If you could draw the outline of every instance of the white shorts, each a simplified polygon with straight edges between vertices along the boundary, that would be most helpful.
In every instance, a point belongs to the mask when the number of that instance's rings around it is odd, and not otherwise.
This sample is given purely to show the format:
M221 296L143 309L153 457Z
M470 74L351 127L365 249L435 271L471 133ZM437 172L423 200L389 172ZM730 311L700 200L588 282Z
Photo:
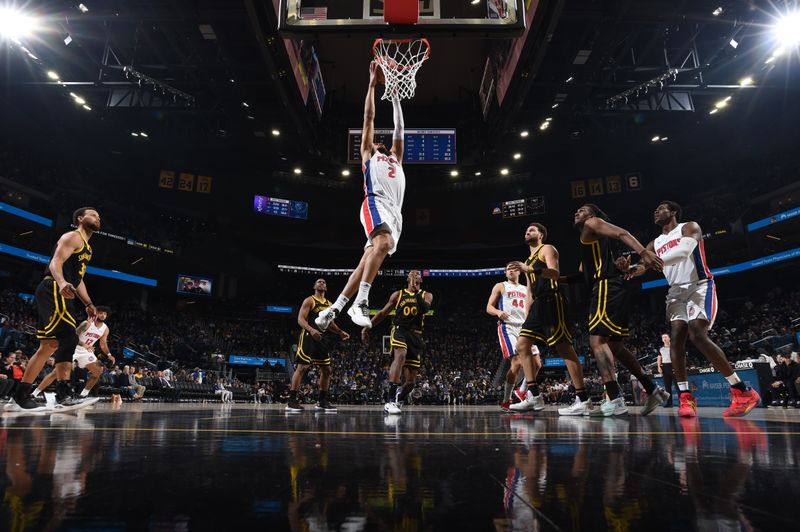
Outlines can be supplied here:
M508 359L516 355L516 346L522 325L507 324L502 322L498 322L498 336L502 353L504 358ZM538 355L539 351L537 345L533 344L531 349L532 355Z
M385 229L390 232L392 240L392 247L388 254L391 255L396 251L402 230L402 214L400 208L379 197L371 195L364 199L360 212L360 220L367 236L367 241L365 248L372 246L372 237L376 229Z
M73 357L73 361L77 362L79 368L85 368L86 366L95 362L98 360L94 353L79 347L74 353Z
M713 326L717 312L717 299L714 281L709 279L704 279L687 284L670 286L666 300L666 312L670 322L679 321L689 322L696 319L701 319L709 321L709 329Z

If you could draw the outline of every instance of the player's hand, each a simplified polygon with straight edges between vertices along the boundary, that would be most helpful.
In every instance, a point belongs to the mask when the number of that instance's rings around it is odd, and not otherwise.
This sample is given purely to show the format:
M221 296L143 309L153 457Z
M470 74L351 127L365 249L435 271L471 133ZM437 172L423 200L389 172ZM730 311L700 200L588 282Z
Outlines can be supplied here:
M317 330L313 328L311 328L313 329L309 332L312 338L317 341L321 341L322 339L322 334Z
M340 333L340 336L342 341L346 341L350 339L350 335L346 332L342 330Z
M380 68L376 61L372 60L369 67L370 76L370 80L369 82L371 88L377 86L378 80L378 69Z
M662 259L661 259L652 251L645 249L640 255L640 256L645 267L652 269L656 271L662 271L664 264Z
M509 317L509 315L507 312L503 311L498 315L498 319L502 321L506 321Z
M75 287L70 283L65 282L59 286L59 291L62 296L66 299L74 299L77 294Z
M369 342L369 329L365 327L365 328L362 329L361 334L362 343L366 346Z
M512 261L508 266L509 269L522 273L527 273L529 272L529 268L525 263L518 261Z
M116 360L114 356L109 353L107 356L107 359L113 366L116 362Z
M631 266L625 275L625 279L628 280L638 277L644 274L646 270L645 266L642 264L638 264Z
M94 321L96 319L97 313L96 307L92 304L90 304L86 306L86 312L90 320Z
M630 256L621 256L615 260L615 265L618 270L624 273L627 273L630 267Z

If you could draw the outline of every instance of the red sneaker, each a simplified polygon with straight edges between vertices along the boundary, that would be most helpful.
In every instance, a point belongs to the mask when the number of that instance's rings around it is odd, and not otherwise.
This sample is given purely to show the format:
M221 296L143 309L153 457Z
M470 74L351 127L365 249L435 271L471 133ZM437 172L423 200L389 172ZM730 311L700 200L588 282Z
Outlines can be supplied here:
M502 411L504 412L508 412L512 411L510 409L511 400L507 400L500 404L500 406Z
M527 391L523 392L518 388L516 388L513 393L513 402L516 403L527 400Z
M679 398L679 402L678 415L681 417L697 417L696 401L692 394L688 392L684 392L680 394Z
M750 388L745 393L735 388L731 388L732 397L731 400L731 405L723 413L723 417L740 417L745 415L760 403L760 396L754 389Z

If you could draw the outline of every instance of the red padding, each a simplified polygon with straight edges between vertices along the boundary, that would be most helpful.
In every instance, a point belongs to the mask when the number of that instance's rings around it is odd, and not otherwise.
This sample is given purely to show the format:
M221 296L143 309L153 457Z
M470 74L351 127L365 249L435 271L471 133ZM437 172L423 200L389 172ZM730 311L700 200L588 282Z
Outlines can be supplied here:
M419 4L418 0L384 0L384 21L390 24L395 24L399 25L406 24L414 24L418 23L419 17Z

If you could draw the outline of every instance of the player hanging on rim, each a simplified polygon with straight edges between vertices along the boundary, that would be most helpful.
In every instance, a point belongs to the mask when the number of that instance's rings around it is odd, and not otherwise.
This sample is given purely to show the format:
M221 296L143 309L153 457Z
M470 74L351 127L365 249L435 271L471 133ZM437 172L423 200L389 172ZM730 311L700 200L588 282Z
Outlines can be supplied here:
M395 252L402 230L402 210L406 181L402 165L404 128L403 114L399 98L393 98L394 122L393 142L390 150L382 144L374 144L375 88L382 74L378 65L374 60L370 65L370 79L365 104L361 149L363 165L365 198L362 203L360 218L367 237L367 242L359 264L350 276L345 287L332 306L321 314L314 322L324 332L355 294L355 298L348 312L354 323L362 327L371 327L368 298L371 286L385 257Z
M534 345L542 348L553 347L564 361L576 391L576 398L572 405L558 410L560 415L588 415L594 408L586 390L581 364L572 345L572 335L567 320L566 304L559 288L559 253L554 246L544 243L547 237L547 229L543 224L532 222L525 231L525 241L531 253L525 262L512 262L510 268L527 275L529 287L528 313L517 340L517 352L526 354L522 359L526 383L516 391L520 402L509 406L513 411L540 410L544 409L544 401L536 384L536 378L541 367L538 348L533 355L528 355Z
M401 414L400 406L413 389L421 363L421 357L424 346L423 336L424 317L433 302L433 295L429 292L421 290L422 276L418 270L411 270L407 277L407 288L393 293L384 307L372 319L372 327L378 325L394 309L395 313L390 336L390 343L393 354L393 361L390 367L388 397L383 410L389 414ZM362 340L366 345L369 340L369 327L363 327L362 332ZM403 386L400 387L401 376L405 377Z
M330 403L328 396L331 374L331 360L330 351L338 339L333 334L338 334L342 341L348 340L350 336L333 322L329 324L330 331L321 331L312 324L314 319L332 304L325 297L327 289L326 281L322 278L315 280L314 289L314 295L307 297L303 302L299 311L297 321L301 328L296 357L297 365L292 377L286 411L296 413L303 412L304 408L299 404L298 393L304 375L311 365L318 366L320 371L319 386L319 401L314 409L327 413L337 413L336 407Z
M498 334L504 366L507 368L501 406L502 410L508 411L521 368L520 357L516 356L516 347L520 329L527 314L528 290L526 286L519 283L519 270L512 267L513 263L509 263L505 268L506 281L495 284L490 294L486 309L488 314L498 319ZM538 348L534 345L531 350L538 355ZM521 382L520 386L525 388L525 383Z
M760 395L753 389L748 387L732 369L723 351L708 336L708 331L713 325L717 310L717 297L713 276L706 262L702 232L698 223L692 221L680 223L682 209L676 202L662 201L654 211L654 222L662 228L662 234L648 244L647 249L657 255L664 263L663 273L670 287L666 299L666 314L671 324L670 347L672 366L679 388L679 415L683 417L693 417L697 415L696 402L689 388L685 356L687 335L715 369L721 373L730 384L732 397L730 406L722 414L727 417L744 416L760 403ZM632 267L631 276L641 275L649 267L646 263Z
M72 220L77 229L64 234L59 238L43 277L36 289L35 298L38 314L37 338L40 342L39 347L28 363L23 376L12 398L5 408L12 411L29 411L46 410L48 406L40 406L31 396L32 384L49 357L54 354L56 364L54 371L56 375L56 402L63 407L78 406L83 400L74 400L69 382L75 349L79 341L76 331L76 324L73 301L76 297L84 304L89 320L96 318L96 309L92 303L83 279L88 264L92 257L92 249L88 242L94 232L101 228L100 214L93 207L84 207L74 211Z
M98 381L103 371L103 365L94 352L95 343L99 344L102 358L108 360L111 364L115 364L115 359L110 352L107 341L110 330L105 322L110 313L110 308L105 306L98 306L95 320L86 320L78 326L76 333L79 339L79 343L73 354L73 360L80 368L87 369L90 375L85 384L79 396L87 397L93 387ZM56 372L52 371L42 380L33 393L34 398L38 396L56 379Z
M619 360L641 383L649 396L639 414L647 415L667 399L668 394L662 387L657 387L643 369L635 357L623 344L623 338L629 337L628 316L630 301L628 288L622 274L616 266L610 245L610 239L620 240L640 256L646 266L661 270L663 263L652 250L648 250L626 230L610 223L608 216L595 204L584 204L574 214L574 225L580 232L581 254L581 270L592 291L589 320L590 345L603 380L607 396L601 403L600 408L593 411L591 415L606 416L625 414L628 410L616 379L615 358Z

